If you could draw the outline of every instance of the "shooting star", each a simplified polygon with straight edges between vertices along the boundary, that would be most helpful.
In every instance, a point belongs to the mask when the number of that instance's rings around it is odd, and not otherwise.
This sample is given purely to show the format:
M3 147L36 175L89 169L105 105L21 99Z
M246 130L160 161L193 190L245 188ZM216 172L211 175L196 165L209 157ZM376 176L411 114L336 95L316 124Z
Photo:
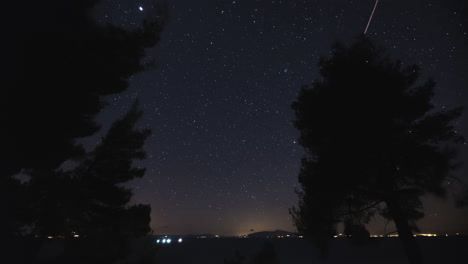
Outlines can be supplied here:
M368 29L373 17L375 11L379 2L379 0L376 0L374 7L368 22L364 32L365 35L367 33Z

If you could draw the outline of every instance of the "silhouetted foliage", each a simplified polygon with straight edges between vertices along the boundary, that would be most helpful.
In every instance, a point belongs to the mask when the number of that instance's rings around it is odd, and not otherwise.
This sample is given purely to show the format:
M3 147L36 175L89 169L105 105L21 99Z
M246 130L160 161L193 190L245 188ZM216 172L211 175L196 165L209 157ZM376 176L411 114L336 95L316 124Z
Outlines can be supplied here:
M356 223L352 221L354 220L350 218L346 218L344 221L344 234L356 245L363 245L370 244L371 242L370 237L370 233L369 232L362 223Z
M40 197L32 202L33 220L32 234L37 237L61 237L70 239L66 245L66 257L86 263L117 260L124 257L127 252L129 238L145 235L150 231L150 207L146 205L140 205L127 206L133 193L121 184L143 176L145 169L136 167L132 164L136 160L141 160L145 158L145 154L142 150L145 140L150 134L149 130L136 130L135 126L142 114L136 102L124 117L114 122L107 134L96 148L85 156L85 157L75 169L68 171L57 170L53 175L33 176L29 187L33 197ZM79 236L79 241L73 241L75 235Z
M378 213L395 222L399 235L411 263L422 263L422 258L412 233L416 228L415 221L423 216L420 197L428 192L441 196L445 194L444 182L455 167L454 161L455 153L450 144L463 142L463 138L455 132L450 123L461 115L461 108L446 110L435 109L431 102L435 85L432 80L418 84L419 70L416 65L403 67L401 62L390 60L365 37L361 37L349 47L338 44L334 45L330 58L319 60L321 79L314 81L312 85L303 87L297 99L292 106L296 115L295 125L300 133L299 141L306 151L299 175L301 190L297 190L299 197L299 206L290 210L299 232L314 240L325 257L328 251L328 239L335 234L337 223L344 222L349 232L365 234L364 225L369 222L374 214Z
M145 205L126 207L132 193L120 184L143 175L144 169L132 167L133 160L145 158L142 146L150 131L139 131L132 129L141 114L135 105L123 119L116 122L98 147L88 154L76 140L95 134L100 129L94 118L106 105L105 96L123 92L128 88L128 79L133 75L144 70L146 66L142 61L145 55L145 50L157 44L163 25L164 13L156 14L143 22L141 26L131 30L122 29L109 24L105 25L98 24L92 17L92 10L100 1L96 0L44 1L27 0L21 2L9 1L4 4L5 10L21 10L21 16L6 17L12 22L4 33L7 53L3 60L5 72L4 92L0 99L0 119L2 126L0 134L0 206L7 216L0 219L1 239L23 238L28 233L42 237L53 235L68 237L79 231L88 236L116 232L122 235L149 233L149 207ZM77 161L78 167L70 172L59 168L66 161ZM19 172L27 178L23 183L15 177Z
M54 175L34 176L30 183L33 196L42 198L33 202L35 210L34 221L34 231L36 236L70 236L73 232L88 236L116 233L128 235L143 235L149 233L149 206L144 205L126 206L130 199L133 192L121 184L144 175L145 169L133 167L133 161L145 159L145 154L142 148L146 138L151 134L149 130L135 130L134 126L142 114L136 102L124 117L114 122L107 134L101 141L99 145L85 157L75 169L68 171L57 170Z
M462 190L457 194L456 199L456 203L457 207L468 207L468 185L464 184L462 186Z
M4 94L1 98L1 120L4 128L1 132L2 148L2 176L18 173L20 169L56 169L64 160L82 155L84 150L73 140L79 138L89 136L96 132L99 127L94 120L95 115L106 105L101 96L119 93L127 89L129 77L143 70L144 66L141 61L145 54L145 49L152 47L158 42L161 29L161 20L144 21L141 28L130 31L110 25L98 25L91 16L91 10L99 1L95 0L49 1L21 1L26 8L12 6L10 10L21 10L28 19L12 24L11 51L7 77L11 83L4 87Z

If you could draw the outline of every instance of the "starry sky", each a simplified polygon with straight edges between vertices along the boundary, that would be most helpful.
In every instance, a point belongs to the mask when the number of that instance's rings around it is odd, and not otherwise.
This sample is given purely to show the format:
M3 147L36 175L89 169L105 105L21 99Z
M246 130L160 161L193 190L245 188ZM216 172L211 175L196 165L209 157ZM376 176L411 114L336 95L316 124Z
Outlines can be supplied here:
M288 209L298 201L294 189L298 186L297 175L303 150L296 142L298 134L292 124L294 116L290 106L301 86L318 78L317 65L319 57L329 55L331 44L337 40L349 43L366 28L375 0L339 0L202 0L166 0L169 12L167 24L158 47L149 51L147 60L156 60L156 67L132 77L130 87L125 93L107 98L110 104L97 118L107 128L111 122L127 111L134 99L138 98L145 113L139 125L153 129L153 134L144 145L149 157L139 165L147 167L146 177L128 183L134 190L133 202L150 204L152 208L151 226L156 234L208 233L226 235L238 235L256 231L281 229L294 231ZM462 105L468 106L468 79L467 75L468 31L466 4L464 0L380 0L367 34L380 45L384 46L393 58L399 58L405 65L416 64L421 65L423 78L432 77L439 83L434 102L439 109ZM96 9L94 15L98 21L130 28L137 26L141 20L156 13L157 2L148 0L104 0ZM450 200L443 201L425 197L426 218L418 223L423 232L468 232L468 210L455 209ZM455 124L458 131L468 137L468 123L465 115ZM384 233L384 222L378 221L369 227L372 233ZM456 174L468 182L468 166L464 166ZM460 159L468 160L468 146L460 147ZM83 140L89 147L97 141L96 137Z

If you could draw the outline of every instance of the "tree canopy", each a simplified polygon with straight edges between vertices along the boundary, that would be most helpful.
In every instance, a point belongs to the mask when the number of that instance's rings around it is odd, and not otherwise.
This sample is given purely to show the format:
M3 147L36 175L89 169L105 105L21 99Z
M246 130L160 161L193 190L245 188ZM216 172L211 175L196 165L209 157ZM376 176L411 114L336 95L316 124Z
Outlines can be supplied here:
M88 153L78 139L95 135L101 127L94 118L107 105L106 96L123 92L128 88L130 77L144 70L148 65L143 62L147 50L158 43L163 28L165 9L161 7L161 13L150 16L139 26L132 29L125 29L109 24L99 24L93 16L93 10L100 0L40 1L27 0L19 2L11 1L5 3L5 10L21 10L21 17L16 11L7 16L10 23L4 33L5 55L2 61L5 65L4 93L0 98L0 119L2 125L0 139L0 206L7 216L0 219L3 240L25 242L25 234L40 239L49 236L71 237L75 235L93 238L97 246L107 236L107 242L112 242L109 233L121 236L141 235L149 233L150 207L146 205L128 206L132 194L131 190L122 186L124 182L144 176L144 168L135 167L134 161L146 158L142 146L151 131L135 129L136 123L142 114L136 103L123 118L116 121L98 146ZM66 161L73 161L77 166L67 171L61 167ZM17 175L28 176L26 181L19 180ZM25 247L21 245L15 248L23 253Z
M76 143L76 139L93 135L100 128L93 119L106 104L103 96L119 93L127 89L129 77L143 70L145 66L141 61L145 55L145 50L156 45L162 29L162 19L146 20L142 26L133 30L127 30L110 25L99 25L92 16L92 9L99 1L95 0L47 1L30 1L9 3L9 10L21 9L27 19L14 18L5 38L8 51L5 61L7 71L5 75L7 83L4 87L4 94L0 99L0 119L4 128L0 131L1 149L1 177L14 175L21 170L42 170L55 169L68 159L75 158L84 153L82 147Z
M445 194L444 182L456 166L454 160L455 152L451 145L464 141L450 123L461 115L462 108L446 110L436 109L431 101L434 94L435 81L419 82L419 69L416 65L404 66L402 62L389 59L383 49L378 48L366 37L362 36L348 48L338 43L333 46L331 57L320 60L319 66L321 78L316 80L309 86L302 87L297 99L292 105L296 115L295 126L300 132L299 142L304 148L306 153L302 160L299 181L302 189L298 190L299 206L290 209L297 229L306 236L311 238L327 253L327 239L336 234L337 223L345 223L348 233L366 233L364 226L377 213L394 221L411 263L418 263L422 261L412 234L416 228L415 221L423 216L421 196L431 193L441 196Z
M150 208L146 205L128 206L133 192L122 184L134 179L143 177L145 169L134 166L134 161L142 160L146 157L143 147L145 140L151 134L149 129L139 130L135 129L136 123L142 115L142 111L138 109L137 101L124 117L115 121L108 132L95 149L86 154L85 158L73 170L48 172L43 175L33 175L29 188L32 197L38 197L32 203L34 226L34 232L36 236L60 236L64 237L76 235L91 237L116 233L130 235L145 235L150 231L149 224L149 216Z

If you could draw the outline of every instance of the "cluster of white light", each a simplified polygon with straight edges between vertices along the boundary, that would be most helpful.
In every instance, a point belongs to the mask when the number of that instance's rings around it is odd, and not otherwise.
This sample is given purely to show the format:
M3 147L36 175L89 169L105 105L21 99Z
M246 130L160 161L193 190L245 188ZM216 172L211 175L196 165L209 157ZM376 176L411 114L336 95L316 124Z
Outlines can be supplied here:
M170 244L172 241L172 239L168 238L165 238L161 239L157 239L156 242L158 244ZM178 243L182 243L183 239L182 241L182 238L179 238L178 241Z
M171 239L165 239L165 238L161 240L159 238L158 240L157 238L156 243L160 244L158 243L167 244L165 243L170 244L171 243Z

